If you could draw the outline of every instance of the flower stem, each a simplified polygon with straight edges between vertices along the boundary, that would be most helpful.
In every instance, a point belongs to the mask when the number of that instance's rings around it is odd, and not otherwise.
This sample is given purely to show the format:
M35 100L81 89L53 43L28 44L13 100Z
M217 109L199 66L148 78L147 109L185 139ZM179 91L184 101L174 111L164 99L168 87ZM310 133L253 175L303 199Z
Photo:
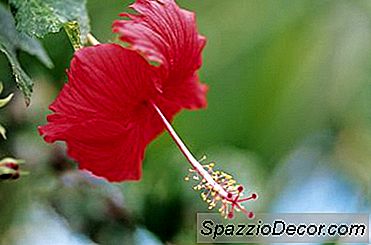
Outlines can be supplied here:
M221 196L225 198L228 198L228 192L224 190L224 188L217 183L212 177L204 168L195 158L177 134L174 129L171 125L158 107L153 103L152 104L153 106L163 122L167 130L181 151L188 161L192 166L208 183L212 185L215 191Z

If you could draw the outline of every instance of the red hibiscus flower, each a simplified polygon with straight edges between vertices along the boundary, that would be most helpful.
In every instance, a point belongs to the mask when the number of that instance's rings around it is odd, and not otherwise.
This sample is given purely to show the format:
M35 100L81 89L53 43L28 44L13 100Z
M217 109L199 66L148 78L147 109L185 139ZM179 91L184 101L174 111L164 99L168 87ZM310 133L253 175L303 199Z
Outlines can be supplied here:
M193 167L192 171L206 181L207 185L201 183L199 189L203 192L214 192L225 199L225 214L233 214L234 207L243 208L239 203L247 200L240 198L243 186L235 185L224 185L212 175L211 170L202 165L193 157L172 128L169 122L181 109L197 109L205 107L207 86L200 83L197 71L201 65L201 54L206 39L197 32L194 14L178 7L173 0L138 0L131 6L138 14L120 14L126 19L113 22L113 30L129 46L125 47L115 44L102 44L80 49L74 55L68 73L68 81L57 98L49 107L54 113L47 117L48 124L39 127L39 131L46 141L51 143L58 140L66 142L69 155L79 163L79 168L87 170L110 181L139 180L141 176L142 162L146 146L166 128ZM231 208L228 212L227 204L231 204ZM248 198L253 200L256 196Z
M165 128L151 104L158 105L170 121L182 108L193 109L206 107L206 86L200 84L196 70L201 66L201 53L206 39L197 33L193 14L179 8L173 1L164 1L137 1L132 7L140 14L136 15L122 14L130 17L130 20L121 20L114 23L114 31L119 33L122 40L128 42L131 46L130 50L115 44L104 44L82 49L76 52L68 72L68 82L50 108L55 113L48 116L48 124L39 128L47 143L61 140L67 142L68 154L78 162L81 169L87 169L96 175L104 177L111 181L138 180L141 176L141 166L145 147ZM158 62L161 66L153 66L145 60Z

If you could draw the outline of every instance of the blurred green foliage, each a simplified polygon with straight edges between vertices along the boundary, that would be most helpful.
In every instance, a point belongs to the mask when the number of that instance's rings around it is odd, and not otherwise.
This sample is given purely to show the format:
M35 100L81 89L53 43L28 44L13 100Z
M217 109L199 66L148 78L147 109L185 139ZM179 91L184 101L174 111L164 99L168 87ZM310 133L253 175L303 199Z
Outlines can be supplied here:
M359 196L349 196L348 201L359 200L364 206L345 212L365 211L370 213L371 156L371 2L367 0L348 1L342 0L304 0L300 1L282 0L177 1L181 6L196 12L199 31L209 39L203 55L204 61L200 73L201 79L209 85L208 109L200 111L183 111L174 121L173 125L198 158L206 153L208 161L214 161L224 170L231 173L251 191L259 192L260 199L251 205L254 211L268 211L273 208L281 191L291 186L291 172L304 182L318 167L328 167L332 172L346 177L345 181L359 191ZM123 222L120 215L110 216L106 213L107 203L102 202L102 193L110 198L114 198L101 181L93 182L91 189L77 181L73 186L66 187L66 177L75 166L64 155L63 145L47 145L38 135L36 126L45 123L48 106L66 80L65 71L74 52L65 33L49 34L42 41L55 66L50 71L24 52L19 55L23 66L35 80L35 90L30 108L26 109L19 94L1 113L2 121L8 130L8 140L1 143L1 155L13 155L26 160L31 175L14 182L0 183L0 244L17 244L16 237L22 235L22 223L34 203L41 203L47 209L52 207L55 212L54 218L62 217L71 224L67 227L100 244L117 244L127 235L134 242L132 225L148 229L163 242L172 242L178 244L195 244L195 212L207 211L207 205L183 178L187 173L188 165L166 133L151 144L146 154L142 182L113 184L121 190ZM128 5L129 1L108 0L104 1L88 0L88 8L92 32L102 42L117 42L117 37L111 33L111 24ZM6 92L15 90L10 69L4 56L0 56L0 80L5 83ZM313 194L316 203L326 202ZM336 200L342 193L329 193ZM297 206L296 211L302 212L301 206Z

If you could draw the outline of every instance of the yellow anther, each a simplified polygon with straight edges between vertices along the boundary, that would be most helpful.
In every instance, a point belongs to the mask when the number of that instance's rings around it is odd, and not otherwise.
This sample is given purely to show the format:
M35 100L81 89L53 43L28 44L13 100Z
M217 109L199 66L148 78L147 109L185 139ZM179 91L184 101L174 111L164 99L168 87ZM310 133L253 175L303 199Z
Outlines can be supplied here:
M241 204L232 202L231 198L240 198L242 195L242 191L239 190L240 185L235 181L231 175L222 171L216 170L214 172L215 163L214 162L207 164L203 165L203 167L207 172L210 176L213 181L208 180L199 172L194 169L188 169L191 174L183 178L187 181L192 179L198 182L197 184L193 186L193 189L201 192L200 195L203 201L207 202L209 210L214 208L214 207L218 206L218 210L224 217L228 218L228 215L234 210L238 211ZM220 191L220 187L228 194L228 198L225 196L221 196Z

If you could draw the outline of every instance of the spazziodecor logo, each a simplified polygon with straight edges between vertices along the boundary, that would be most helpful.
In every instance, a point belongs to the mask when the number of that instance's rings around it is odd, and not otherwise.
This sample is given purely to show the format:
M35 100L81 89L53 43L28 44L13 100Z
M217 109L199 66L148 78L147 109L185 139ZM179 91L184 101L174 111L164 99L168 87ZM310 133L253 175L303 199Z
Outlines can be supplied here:
M227 220L214 213L197 213L197 243L231 243L235 242L242 243L315 243L322 242L363 243L369 243L369 214L341 214L337 213L299 214L285 213L287 214L257 214L253 220L243 219Z

